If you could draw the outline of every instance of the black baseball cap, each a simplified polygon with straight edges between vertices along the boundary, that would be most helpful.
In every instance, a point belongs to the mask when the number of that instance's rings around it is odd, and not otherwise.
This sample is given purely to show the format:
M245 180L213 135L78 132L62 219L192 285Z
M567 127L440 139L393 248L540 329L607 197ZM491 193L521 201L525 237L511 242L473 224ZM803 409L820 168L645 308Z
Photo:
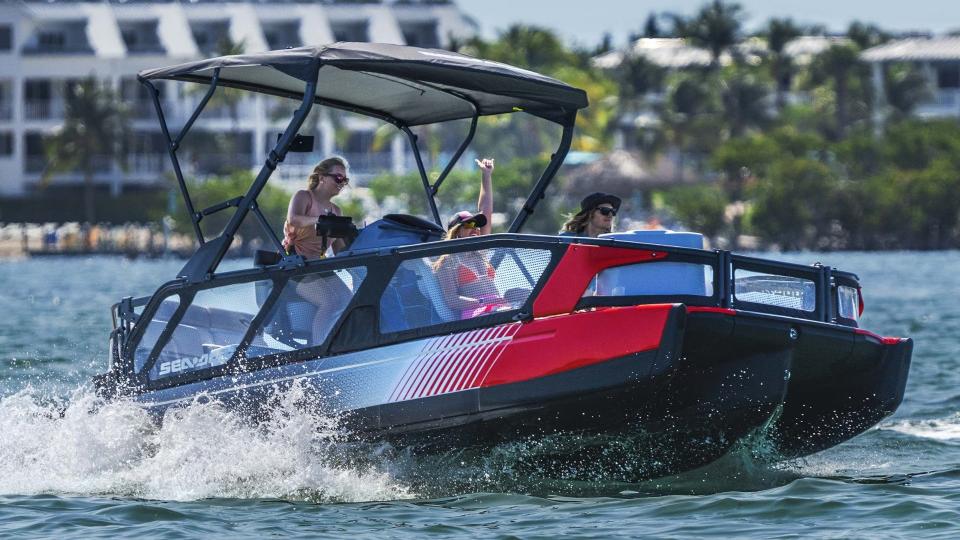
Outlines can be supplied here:
M469 211L462 211L455 214L448 223L448 230L457 225L471 221L475 223L477 227L484 227L488 222L486 215L480 212L474 214Z
M611 194L600 192L595 192L588 195L582 199L579 213L584 213L590 211L604 203L610 203L615 210L619 210L622 200L618 197Z

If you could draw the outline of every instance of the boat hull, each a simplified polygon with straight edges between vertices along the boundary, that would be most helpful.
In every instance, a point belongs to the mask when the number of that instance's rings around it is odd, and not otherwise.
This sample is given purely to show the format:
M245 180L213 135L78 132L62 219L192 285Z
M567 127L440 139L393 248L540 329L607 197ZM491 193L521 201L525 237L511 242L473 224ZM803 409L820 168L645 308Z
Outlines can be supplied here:
M778 350L687 356L683 351L689 341L685 306L667 304L591 310L392 346L144 392L137 398L160 418L169 407L213 400L258 417L278 392L298 383L314 408L339 418L349 440L386 442L427 453L467 447L489 448L507 443L549 441L552 450L539 456L553 465L543 468L569 471L568 463L589 460L591 475L603 470L609 478L628 481L680 472L707 464L723 455L742 437L765 424L784 397L784 373L790 359Z
M908 339L884 338L856 333L851 347L848 339L842 344L836 339L818 338L824 342L816 349L796 357L783 411L773 427L774 439L779 455L787 458L805 456L839 444L865 431L896 411L903 398L912 354L912 341Z
M859 329L815 323L780 317L719 309L691 313L690 326L699 329L699 336L689 341L703 345L723 343L722 347L746 356L752 350L781 350L787 363L782 407L765 432L773 447L773 458L792 458L806 456L842 443L867 430L895 411L903 399L912 352L911 339L884 338Z

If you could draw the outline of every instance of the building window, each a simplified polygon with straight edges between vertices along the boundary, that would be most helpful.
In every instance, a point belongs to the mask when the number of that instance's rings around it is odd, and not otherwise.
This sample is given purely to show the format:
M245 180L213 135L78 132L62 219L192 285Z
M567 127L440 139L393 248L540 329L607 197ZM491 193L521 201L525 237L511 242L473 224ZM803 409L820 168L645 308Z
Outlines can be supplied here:
M64 33L60 31L43 31L39 33L38 42L40 49L48 51L60 51L64 50L66 42L66 37Z
M31 37L29 41L24 45L23 52L27 54L88 54L93 52L86 35L87 22L82 20L43 23Z
M0 132L0 156L12 156L14 152L14 135L10 132Z
M300 26L299 21L291 20L289 21L263 22L263 28L264 35L270 49L277 50L292 47L298 47L302 45L299 34Z
M6 80L0 80L0 119L7 120L12 119L13 106L12 85L12 81Z
M937 67L938 88L943 89L960 89L960 64L948 64Z
M124 21L120 23L121 34L128 53L134 54L141 53L156 53L161 54L165 51L158 37L158 20L146 20L144 21Z
M13 31L11 25L0 25L0 51L11 51L13 44Z
M358 42L369 42L368 23L365 19L361 21L345 22L334 23L331 25L335 41Z
M221 20L217 21L208 21L196 22L191 24L191 29L193 37L198 48L203 54L210 54L219 53L225 51L218 51L218 48L223 49L226 45L231 44L229 33L229 20Z
M440 48L437 29L437 23L433 21L401 24L401 28L405 41L407 45L427 48Z

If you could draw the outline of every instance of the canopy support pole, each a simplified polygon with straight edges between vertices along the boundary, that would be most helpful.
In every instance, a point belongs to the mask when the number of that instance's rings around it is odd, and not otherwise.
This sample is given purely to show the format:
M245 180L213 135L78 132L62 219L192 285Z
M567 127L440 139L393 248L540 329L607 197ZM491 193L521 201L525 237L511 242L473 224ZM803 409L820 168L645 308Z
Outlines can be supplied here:
M190 283L194 283L210 279L232 243L237 232L244 219L251 210L257 215L256 201L269 178L280 162L284 160L291 144L310 111L316 98L320 63L317 59L311 67L311 73L306 86L301 104L261 168L255 180L238 204L237 209L219 236L203 245L190 259L177 275ZM274 235L273 241L278 242Z
M517 233L533 213L540 200L544 198L545 191L551 182L566 156L572 141L576 113L575 111L568 116L568 121L563 124L563 130L560 143L555 153L551 155L551 160L534 187L520 211L508 229L508 233Z
M440 186L444 180L451 171L471 142L475 134L478 122L479 114L477 113L472 118L470 127L467 136L458 148L454 155L431 188L430 193L431 197L435 197L438 192Z
M406 125L401 125L400 128L407 136L412 147L424 190L430 210L435 222L442 228L444 228L438 210L422 159L417 142L417 135L412 132Z
M141 79L141 83L147 88L153 100L162 132L167 142L167 150L172 163L175 175L198 241L201 246L205 244L205 239L199 225L204 215L196 211L186 185L180 164L176 153L182 141L199 115L208 103L216 88L219 81L220 69L216 68L208 89L201 101L187 122L183 127L175 140L171 136L162 108L159 91L150 81Z

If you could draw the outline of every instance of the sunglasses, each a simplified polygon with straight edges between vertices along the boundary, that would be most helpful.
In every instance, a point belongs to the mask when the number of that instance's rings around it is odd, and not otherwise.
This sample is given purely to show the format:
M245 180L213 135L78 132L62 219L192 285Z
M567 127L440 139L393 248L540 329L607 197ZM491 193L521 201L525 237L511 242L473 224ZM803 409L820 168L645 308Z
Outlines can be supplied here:
M478 228L477 223L474 221L468 221L461 224L461 228L466 229L473 229Z
M340 174L326 174L325 176L332 178L339 185L343 185L348 184L350 180L347 176Z
M605 216L616 216L617 214L617 210L613 208L605 207L598 207L596 210Z

